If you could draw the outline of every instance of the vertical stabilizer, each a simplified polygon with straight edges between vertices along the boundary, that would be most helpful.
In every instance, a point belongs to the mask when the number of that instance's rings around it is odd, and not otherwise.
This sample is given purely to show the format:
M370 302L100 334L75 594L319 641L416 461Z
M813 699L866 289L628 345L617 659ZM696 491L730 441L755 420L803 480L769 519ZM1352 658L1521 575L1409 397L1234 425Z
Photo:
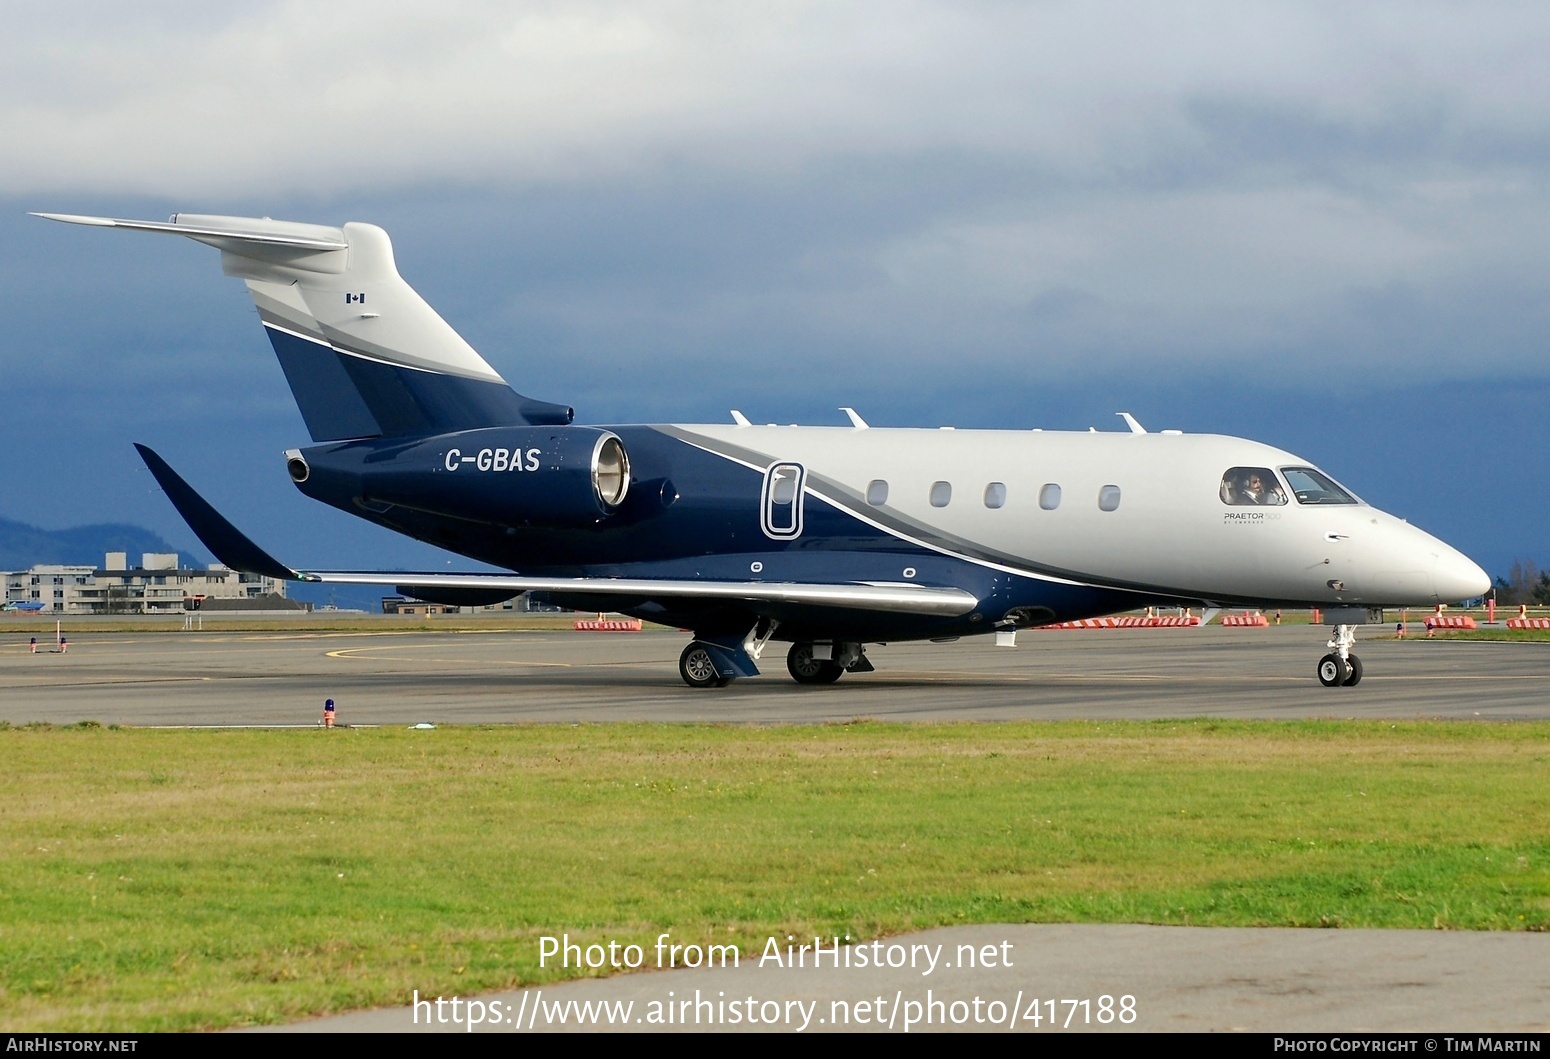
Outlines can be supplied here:
M223 272L245 280L313 441L409 436L495 426L569 423L574 414L570 408L533 400L515 392L498 373L402 279L396 268L391 241L380 226L351 222L340 228L256 218L177 214L166 223L39 213L50 220L178 234L220 248Z

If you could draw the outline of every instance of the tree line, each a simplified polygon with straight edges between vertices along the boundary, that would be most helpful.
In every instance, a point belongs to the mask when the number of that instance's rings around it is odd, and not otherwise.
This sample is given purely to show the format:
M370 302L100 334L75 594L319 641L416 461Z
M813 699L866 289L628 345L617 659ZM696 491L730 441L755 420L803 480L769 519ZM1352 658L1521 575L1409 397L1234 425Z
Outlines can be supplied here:
M1536 604L1541 605L1550 605L1550 571L1540 571L1532 559L1515 559L1506 577L1497 576L1494 583L1494 590L1498 603L1504 605Z

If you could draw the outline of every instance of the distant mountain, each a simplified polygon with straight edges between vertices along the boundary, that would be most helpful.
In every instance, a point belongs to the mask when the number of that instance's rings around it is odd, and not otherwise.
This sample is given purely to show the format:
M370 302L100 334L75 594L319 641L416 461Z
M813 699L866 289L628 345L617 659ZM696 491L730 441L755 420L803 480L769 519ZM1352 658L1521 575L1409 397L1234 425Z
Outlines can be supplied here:
M81 526L58 530L47 530L0 518L0 570L23 570L38 564L101 565L108 550L129 552L129 565L137 565L144 552L181 552L181 563L203 562L198 553L176 547L151 530L129 524L110 523Z

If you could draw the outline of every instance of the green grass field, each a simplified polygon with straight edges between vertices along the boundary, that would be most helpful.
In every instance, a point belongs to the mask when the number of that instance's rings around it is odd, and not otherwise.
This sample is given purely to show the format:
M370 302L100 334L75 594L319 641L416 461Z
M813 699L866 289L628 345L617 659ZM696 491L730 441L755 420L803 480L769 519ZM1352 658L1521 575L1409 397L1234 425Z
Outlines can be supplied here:
M941 924L1010 921L1082 921L1547 930L1550 919L1550 725L1205 722L810 726L781 728L639 725L308 731L135 731L84 727L0 729L0 1027L7 1029L184 1029L267 1022L402 1001L408 993L463 994L556 978L536 965L539 934L644 942L667 930L679 941L733 941L756 949L770 933L876 935Z

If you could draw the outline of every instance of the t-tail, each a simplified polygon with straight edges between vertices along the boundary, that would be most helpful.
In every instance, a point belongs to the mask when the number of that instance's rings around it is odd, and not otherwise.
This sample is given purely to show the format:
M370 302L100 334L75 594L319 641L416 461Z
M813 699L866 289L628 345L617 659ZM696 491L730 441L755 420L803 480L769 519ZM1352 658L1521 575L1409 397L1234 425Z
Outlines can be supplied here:
M220 249L223 272L245 280L312 439L317 442L378 437L404 437L501 426L570 424L574 414L570 407L531 399L518 393L400 277L389 238L379 226L354 222L335 227L256 218L176 214L167 223L41 213L39 217L66 222L182 235Z

